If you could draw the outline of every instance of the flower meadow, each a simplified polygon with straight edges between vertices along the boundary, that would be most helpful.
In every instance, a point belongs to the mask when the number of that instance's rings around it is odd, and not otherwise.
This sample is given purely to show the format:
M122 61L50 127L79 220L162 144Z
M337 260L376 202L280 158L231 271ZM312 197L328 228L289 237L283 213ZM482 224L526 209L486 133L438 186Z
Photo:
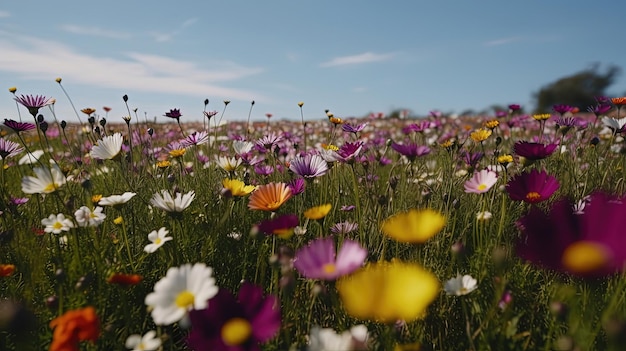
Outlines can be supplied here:
M0 350L621 350L626 343L626 239L626 187L625 98L601 98L586 111L560 104L542 114L525 114L518 104L493 116L452 118L434 111L423 118L393 119L377 113L363 118L339 118L330 111L309 113L304 102L294 103L294 113L302 120L286 121L243 121L223 123L230 102L224 101L213 112L207 99L202 112L171 109L153 122L137 116L136 111L86 108L75 112L80 123L68 123L54 113L57 100L39 95L23 95L11 88L17 115L4 119L0 144ZM186 115L204 115L201 122L185 122Z

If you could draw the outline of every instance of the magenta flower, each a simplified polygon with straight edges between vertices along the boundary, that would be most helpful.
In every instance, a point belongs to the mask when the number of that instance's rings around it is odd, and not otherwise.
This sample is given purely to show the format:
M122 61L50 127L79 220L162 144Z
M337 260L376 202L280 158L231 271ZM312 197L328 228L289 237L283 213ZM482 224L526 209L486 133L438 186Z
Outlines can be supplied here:
M281 237L286 238L290 237L293 233L296 226L298 226L299 222L298 216L294 214L287 214L276 217L272 219L262 221L258 225L258 231L267 235L277 235Z
M179 141L180 145L185 148L189 148L188 147L200 145L208 142L209 139L208 134L205 130L200 132L194 132L183 139Z
M293 179L287 183L288 186L291 190L292 195L295 196L300 194L304 192L306 184L304 179L302 178L297 178Z
M348 239L344 240L341 249L336 254L334 237L324 237L311 242L306 246L297 251L294 260L294 267L305 277L311 279L334 280L340 277L351 273L361 267L367 256L367 250L363 248L355 241Z
M431 152L430 148L428 146L418 145L414 143L400 144L393 142L391 148L402 155L406 156L410 161L414 161L418 157L422 156L427 155Z
M174 119L175 119L178 123L181 116L182 118L182 115L180 111L180 109L170 109L170 111L165 113L164 116L167 117Z
M522 107L518 104L510 104L509 106L508 104L509 111L512 113L520 110L521 108Z
M623 271L626 266L626 243L623 239L623 230L626 226L626 203L623 198L618 198L598 192L592 194L583 214L575 212L573 203L566 199L556 202L551 208L548 214L543 213L539 208L533 207L528 214L518 221L522 234L520 241L516 247L517 254L523 259L541 267L561 272L565 272L584 277L593 277L604 276Z
M553 111L554 111L562 115L570 111L572 111L573 107L563 104L556 104L558 105L553 105Z
M27 108L33 117L37 117L36 116L40 108L52 104L54 100L52 98L48 98L42 95L20 95L18 98L17 96L13 99L20 104Z
M14 142L9 140L5 140L4 138L0 138L0 159L4 160L10 157L12 157L16 156L21 153L24 149L20 144Z
M352 125L348 123L346 123L342 125L342 129L344 132L353 133L355 134L360 132L365 129L365 127L369 124L367 123L363 123L355 125Z
M323 176L328 170L328 166L326 161L322 157L318 155L307 154L303 156L297 156L290 162L289 169L296 174L302 177L307 178L311 178Z
M473 177L469 180L465 182L464 187L466 193L470 193L481 194L486 192L492 188L496 183L498 178L496 173L492 171L484 169L479 172L476 172Z
M546 145L539 143L530 142L524 141L518 141L514 146L514 152L518 155L532 161L537 160L543 159L549 156L554 152L557 147L557 144L550 144Z
M512 200L517 201L522 201L533 204L547 200L552 194L558 190L560 185L556 178L546 173L545 170L539 171L534 169L529 172L525 172L516 176L507 183L506 190Z
M14 120L10 119L5 119L3 124L17 133L24 131L31 130L36 128L35 124L24 122L18 122Z
M275 336L280 329L281 321L280 305L277 298L273 294L263 298L263 289L250 283L243 283L236 299L229 290L220 289L216 296L210 299L207 308L202 310L190 310L189 315L191 323L191 330L187 340L188 345L194 350L235 351L260 350L259 344L266 342Z
M353 160L357 156L358 156L361 151L363 146L363 142L357 142L353 143L346 143L335 153L339 156L338 160L345 163Z

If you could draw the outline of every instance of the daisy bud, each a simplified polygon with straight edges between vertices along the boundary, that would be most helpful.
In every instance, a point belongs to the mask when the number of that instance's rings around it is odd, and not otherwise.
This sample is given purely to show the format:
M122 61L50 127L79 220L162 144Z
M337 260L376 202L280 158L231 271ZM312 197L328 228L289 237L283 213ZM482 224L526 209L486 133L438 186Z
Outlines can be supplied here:
M301 107L304 105L304 102L298 102L298 106Z
M16 87L10 87L9 90L9 92L14 93L18 90L17 89Z
M123 101L126 102L128 101L128 95L124 95L123 97Z
M207 106L209 103L209 99L205 99L204 101L204 105Z
M68 123L64 120L62 120L60 124L61 128L64 129L66 128L67 124Z

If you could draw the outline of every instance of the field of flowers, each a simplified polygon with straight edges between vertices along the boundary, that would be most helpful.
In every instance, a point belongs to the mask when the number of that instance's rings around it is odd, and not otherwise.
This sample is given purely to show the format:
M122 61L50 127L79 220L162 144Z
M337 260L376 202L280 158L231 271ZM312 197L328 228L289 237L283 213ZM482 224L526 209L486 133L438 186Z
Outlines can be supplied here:
M626 132L626 98L601 98L585 112L561 104L544 114L525 115L517 104L491 116L453 118L434 112L424 118L394 119L374 114L367 118L341 118L328 111L310 117L303 102L293 104L302 121L248 121L221 123L230 102L225 101L218 112L205 110L203 122L187 122L179 109L168 110L157 122L143 120L129 109L120 119L87 107L77 114L82 123L69 124L56 118L53 99L36 95L17 95L13 89L17 116L3 120L0 144L0 350L622 350L626 342L626 240L622 237L626 227L626 146L622 133Z

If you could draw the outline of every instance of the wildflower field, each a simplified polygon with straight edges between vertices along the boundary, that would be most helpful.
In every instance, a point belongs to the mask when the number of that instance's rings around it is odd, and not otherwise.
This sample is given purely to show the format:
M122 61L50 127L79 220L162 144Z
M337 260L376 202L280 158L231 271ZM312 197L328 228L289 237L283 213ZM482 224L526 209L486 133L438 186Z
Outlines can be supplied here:
M0 350L623 350L626 343L626 239L625 128L626 98L600 98L587 112L560 104L544 114L525 114L518 104L490 116L454 118L435 112L422 118L394 119L377 114L360 119L307 111L304 102L294 102L295 121L248 121L228 122L228 101L211 111L207 99L204 111L167 110L155 121L144 120L131 111L85 108L75 114L82 123L68 123L54 114L57 101L40 95L21 95L12 90L17 114L3 121L0 143ZM185 122L186 115L204 115L202 122Z

